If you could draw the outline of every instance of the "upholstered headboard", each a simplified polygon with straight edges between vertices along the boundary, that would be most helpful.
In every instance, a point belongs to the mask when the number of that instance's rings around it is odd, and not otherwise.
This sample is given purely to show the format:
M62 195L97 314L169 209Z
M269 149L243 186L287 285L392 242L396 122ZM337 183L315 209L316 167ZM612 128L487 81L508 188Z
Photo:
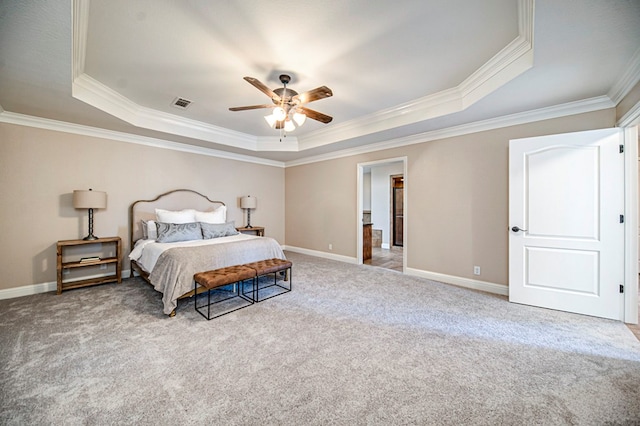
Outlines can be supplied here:
M133 248L135 241L143 237L142 226L142 220L156 220L155 208L169 210L194 209L200 211L211 211L225 203L221 201L214 201L196 191L187 189L177 189L159 195L155 198L150 200L138 200L131 204L129 211L130 247Z

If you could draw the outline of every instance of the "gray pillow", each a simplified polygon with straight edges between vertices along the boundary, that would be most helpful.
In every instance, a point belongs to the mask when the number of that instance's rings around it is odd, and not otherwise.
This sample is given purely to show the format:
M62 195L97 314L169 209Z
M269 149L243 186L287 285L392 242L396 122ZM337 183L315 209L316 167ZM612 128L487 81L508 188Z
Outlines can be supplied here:
M199 222L179 224L156 222L156 226L158 235L156 241L162 243L166 243L183 241L200 240L202 239L202 231Z
M202 235L204 239L210 239L228 236L235 235L239 233L235 227L235 221L225 223L221 224L214 224L201 222L200 224L202 231Z

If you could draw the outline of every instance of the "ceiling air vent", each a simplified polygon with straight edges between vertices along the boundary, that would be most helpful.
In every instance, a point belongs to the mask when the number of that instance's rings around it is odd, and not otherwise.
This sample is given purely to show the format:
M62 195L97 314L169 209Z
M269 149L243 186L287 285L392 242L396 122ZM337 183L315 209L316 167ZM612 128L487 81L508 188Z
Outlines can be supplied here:
M192 102L192 101L186 99L184 98L178 97L173 100L173 101L171 105L174 107L182 109L187 109Z

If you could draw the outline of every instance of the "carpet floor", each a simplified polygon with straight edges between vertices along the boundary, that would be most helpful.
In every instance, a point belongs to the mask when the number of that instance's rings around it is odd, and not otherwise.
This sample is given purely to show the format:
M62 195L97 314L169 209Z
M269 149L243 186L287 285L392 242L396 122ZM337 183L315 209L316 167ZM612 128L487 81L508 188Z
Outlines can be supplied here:
M506 425L640 425L640 343L623 323L508 303L505 297L468 290L369 266L359 266L288 252L293 264L293 291L209 321L195 312L192 300L180 302L176 318L163 316L160 295L140 279L68 291L59 296L48 293L0 301L0 425L220 424L229 425L363 425L367 424Z

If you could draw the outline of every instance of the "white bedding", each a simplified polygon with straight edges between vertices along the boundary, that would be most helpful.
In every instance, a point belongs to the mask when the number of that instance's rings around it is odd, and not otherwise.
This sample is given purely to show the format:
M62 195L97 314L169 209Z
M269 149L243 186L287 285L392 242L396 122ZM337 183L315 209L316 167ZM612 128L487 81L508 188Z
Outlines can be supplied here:
M250 239L261 238L253 235L243 234L241 233L236 235L218 238L169 243L158 243L154 240L138 240L135 244L134 248L129 255L129 258L136 261L138 265L148 273L151 273L158 259L163 252L171 248L178 247L193 247L198 246L219 244Z

